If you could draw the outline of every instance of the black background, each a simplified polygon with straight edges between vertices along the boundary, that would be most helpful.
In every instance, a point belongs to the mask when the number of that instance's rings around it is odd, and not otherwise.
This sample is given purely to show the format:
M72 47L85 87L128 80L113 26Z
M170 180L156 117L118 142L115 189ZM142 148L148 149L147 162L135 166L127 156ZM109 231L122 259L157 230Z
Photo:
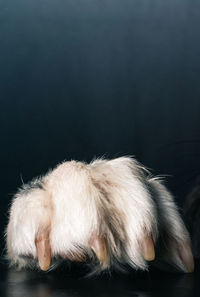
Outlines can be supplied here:
M1 231L6 227L8 207L13 194L21 184L40 174L44 173L60 161L74 159L90 161L93 157L104 155L109 158L124 155L134 155L140 161L153 170L154 174L168 174L167 185L175 195L177 202L181 205L184 197L192 187L195 177L200 170L200 118L200 1L196 0L98 0L0 0L0 99L1 103L0 114L1 168L0 173L1 189Z

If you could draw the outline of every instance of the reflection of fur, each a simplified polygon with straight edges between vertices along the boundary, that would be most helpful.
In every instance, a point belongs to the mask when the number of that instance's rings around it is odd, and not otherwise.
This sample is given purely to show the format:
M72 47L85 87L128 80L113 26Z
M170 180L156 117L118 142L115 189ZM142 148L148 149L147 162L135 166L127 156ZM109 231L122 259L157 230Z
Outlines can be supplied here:
M200 258L200 176L199 176L193 189L190 194L186 197L184 205L184 212L185 218L191 237L193 253L195 258Z
M174 266L180 271L189 272L193 271L193 261L189 245L189 237L171 196L162 183L157 178L152 178L147 170L132 158L122 157L112 160L98 159L89 164L74 161L62 163L44 177L37 179L26 185L15 195L10 212L9 223L7 229L7 255L12 264L16 264L19 268L37 264L37 257L43 270L48 270L52 258L54 263L58 257L73 261L84 261L97 263L95 271L99 271L112 267L119 267L124 264L128 264L136 269L148 269L147 260L154 260L154 245L155 247L156 259L155 263L165 262ZM95 253L98 258L93 258Z

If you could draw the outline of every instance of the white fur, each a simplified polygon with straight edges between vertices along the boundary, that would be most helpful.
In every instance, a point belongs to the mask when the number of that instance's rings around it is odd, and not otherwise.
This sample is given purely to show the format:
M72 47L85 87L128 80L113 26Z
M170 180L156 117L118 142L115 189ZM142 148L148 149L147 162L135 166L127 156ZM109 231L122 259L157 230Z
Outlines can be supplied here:
M147 269L148 265L143 256L141 246L146 234L151 235L156 245L163 229L180 245L190 238L178 213L172 197L160 181L152 178L147 170L132 158L123 157L112 160L98 159L89 164L74 161L62 163L44 177L32 182L31 186L26 186L16 194L12 203L7 231L7 255L12 264L17 264L19 268L37 264L37 253L35 245L35 236L40 229L50 224L50 243L53 258L64 255L74 255L80 252L80 246L88 255L92 255L90 241L93 234L101 234L107 239L109 258L109 267L117 263L128 264L137 269ZM175 265L182 271L186 271L185 267L176 252L176 244L172 243L172 250L165 249L163 253L166 261ZM20 256L32 256L33 260ZM158 253L162 261L162 251Z

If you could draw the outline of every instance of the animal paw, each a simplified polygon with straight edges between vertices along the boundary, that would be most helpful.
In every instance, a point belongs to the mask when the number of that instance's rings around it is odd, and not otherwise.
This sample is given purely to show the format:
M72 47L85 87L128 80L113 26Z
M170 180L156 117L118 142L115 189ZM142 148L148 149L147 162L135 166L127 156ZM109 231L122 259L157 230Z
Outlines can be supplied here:
M35 180L28 184L23 186L14 197L10 210L9 221L6 232L7 238L7 256L11 263L16 265L20 268L28 266L35 267L39 265L40 269L46 271L55 265L60 259L90 263L96 272L113 267L118 268L128 264L135 269L147 270L149 261L159 266L164 263L174 267L183 272L191 272L195 269L190 246L189 236L177 210L171 195L158 179L152 178L148 171L132 158L123 157L112 160L106 160L98 159L89 164L74 161L61 163L52 171L43 177Z

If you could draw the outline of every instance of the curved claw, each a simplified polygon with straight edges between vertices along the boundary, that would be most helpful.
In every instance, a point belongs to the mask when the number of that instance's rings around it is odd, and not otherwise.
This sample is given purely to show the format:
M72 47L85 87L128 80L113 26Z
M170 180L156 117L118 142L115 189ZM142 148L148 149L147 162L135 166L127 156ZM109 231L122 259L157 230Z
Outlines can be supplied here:
M185 244L181 246L179 246L178 251L180 257L185 266L188 273L190 273L194 272L194 261L191 249L190 244L189 242L185 242Z
M49 269L51 262L51 249L49 239L49 234L47 231L43 231L43 232L36 236L35 244L36 244L37 253L39 265L41 269L41 270L46 271Z
M109 263L107 249L105 239L103 237L99 236L93 236L93 237L90 241L90 245L92 250L93 250L97 257L100 262L103 266L105 269L108 265L108 261Z
M149 235L147 235L144 239L141 245L142 247L142 252L143 256L146 261L153 261L155 258L155 252L153 240L151 236Z

